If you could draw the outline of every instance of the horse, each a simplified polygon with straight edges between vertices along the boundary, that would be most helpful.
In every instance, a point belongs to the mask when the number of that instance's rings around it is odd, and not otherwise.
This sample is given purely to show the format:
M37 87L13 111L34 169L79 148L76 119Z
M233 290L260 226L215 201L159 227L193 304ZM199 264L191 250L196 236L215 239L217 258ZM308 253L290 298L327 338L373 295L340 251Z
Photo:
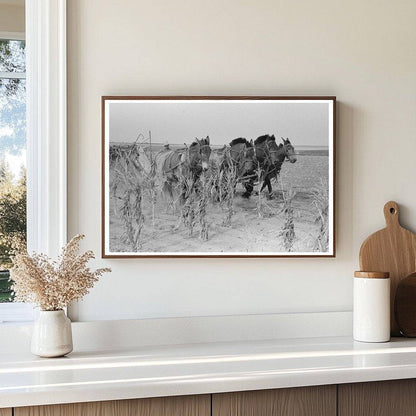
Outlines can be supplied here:
M257 162L261 171L261 179L263 182L260 192L267 186L268 190L268 194L271 199L272 195L272 190L271 179L276 178L280 173L282 165L285 160L295 163L297 159L296 157L295 150L289 139L282 138L283 143L277 145L276 140L274 135L267 135L269 134L258 137L254 142Z
M236 181L242 182L246 190L242 196L247 198L250 196L254 186L254 181L257 164L254 151L253 140L249 141L245 138L240 137L232 140L229 144L229 147L225 153L221 165L221 171L229 171L230 167L232 167L234 171Z
M284 139L282 136L282 143L279 144L279 148L280 152L278 154L278 163L276 167L277 169L277 176L278 174L279 176L282 165L285 160L289 161L290 163L294 163L297 161L296 152L292 144L288 138Z
M169 150L165 149L159 152L155 157L158 174L163 178L163 190L166 195L167 193L172 201L173 198L173 186L183 179L191 181L190 190L193 190L195 185L201 174L209 169L209 160L211 153L210 140L209 136L203 139L196 138L194 142L188 147L178 150ZM183 199L185 194L183 191L181 195Z

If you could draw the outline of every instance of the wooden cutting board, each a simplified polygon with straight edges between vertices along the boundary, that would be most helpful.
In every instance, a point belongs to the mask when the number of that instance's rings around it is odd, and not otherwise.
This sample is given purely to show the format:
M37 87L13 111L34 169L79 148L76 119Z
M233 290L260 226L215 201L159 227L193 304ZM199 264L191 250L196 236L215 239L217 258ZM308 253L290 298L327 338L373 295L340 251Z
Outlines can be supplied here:
M362 244L359 257L361 271L381 271L390 273L391 287L391 334L394 336L400 335L400 331L395 319L394 312L394 303L396 291L399 281L416 271L416 235L400 225L399 218L399 207L396 202L390 201L385 204L384 209L384 214L386 222L386 228L378 231L368 237Z

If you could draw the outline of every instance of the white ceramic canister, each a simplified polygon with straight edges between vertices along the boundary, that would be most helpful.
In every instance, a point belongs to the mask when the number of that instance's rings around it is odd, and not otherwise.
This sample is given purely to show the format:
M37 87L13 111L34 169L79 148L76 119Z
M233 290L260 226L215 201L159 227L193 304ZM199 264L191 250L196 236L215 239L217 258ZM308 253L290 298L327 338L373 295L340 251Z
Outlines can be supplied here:
M39 311L39 318L34 322L31 347L32 353L41 357L58 357L63 356L69 353L73 350L71 322L63 310L59 310L55 311Z
M354 340L364 342L386 342L390 340L390 282L389 273L385 272L370 272L358 271L354 273L353 318L353 336Z

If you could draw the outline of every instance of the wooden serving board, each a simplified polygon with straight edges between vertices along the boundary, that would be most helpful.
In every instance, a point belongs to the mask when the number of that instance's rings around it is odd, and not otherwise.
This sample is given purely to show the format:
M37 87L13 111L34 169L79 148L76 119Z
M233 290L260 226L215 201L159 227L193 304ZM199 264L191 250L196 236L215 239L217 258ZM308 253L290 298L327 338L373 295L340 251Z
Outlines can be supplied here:
M400 225L399 218L399 207L396 202L390 201L385 204L384 209L384 214L386 222L386 228L378 231L368 237L362 244L359 257L361 271L377 271L390 273L391 287L391 310L390 314L391 318L391 334L394 336L400 335L400 331L395 319L394 310L394 303L396 291L399 281L416 271L416 235Z

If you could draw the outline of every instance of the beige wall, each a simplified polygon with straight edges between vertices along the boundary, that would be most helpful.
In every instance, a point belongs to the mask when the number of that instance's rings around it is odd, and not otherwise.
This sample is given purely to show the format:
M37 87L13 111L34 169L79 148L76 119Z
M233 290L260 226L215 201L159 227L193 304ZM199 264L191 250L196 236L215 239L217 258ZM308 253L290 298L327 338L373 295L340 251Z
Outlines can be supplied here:
M401 204L403 223L416 230L416 202L414 160L416 152L416 24L416 5L415 1L353 0L346 2L330 0L277 1L273 0L156 0L151 2L127 0L68 0L69 208L69 234L86 233L86 246L100 254L100 95L213 95L217 94L294 95L336 95L338 99L337 188L337 259L182 259L172 260L148 259L100 261L96 263L113 267L112 275L105 276L93 291L79 306L79 320L167 316L351 310L351 278L358 261L358 250L363 238L384 224L382 208L386 200L395 199Z
M24 6L17 6L4 4L0 4L0 32L25 32L25 15Z

